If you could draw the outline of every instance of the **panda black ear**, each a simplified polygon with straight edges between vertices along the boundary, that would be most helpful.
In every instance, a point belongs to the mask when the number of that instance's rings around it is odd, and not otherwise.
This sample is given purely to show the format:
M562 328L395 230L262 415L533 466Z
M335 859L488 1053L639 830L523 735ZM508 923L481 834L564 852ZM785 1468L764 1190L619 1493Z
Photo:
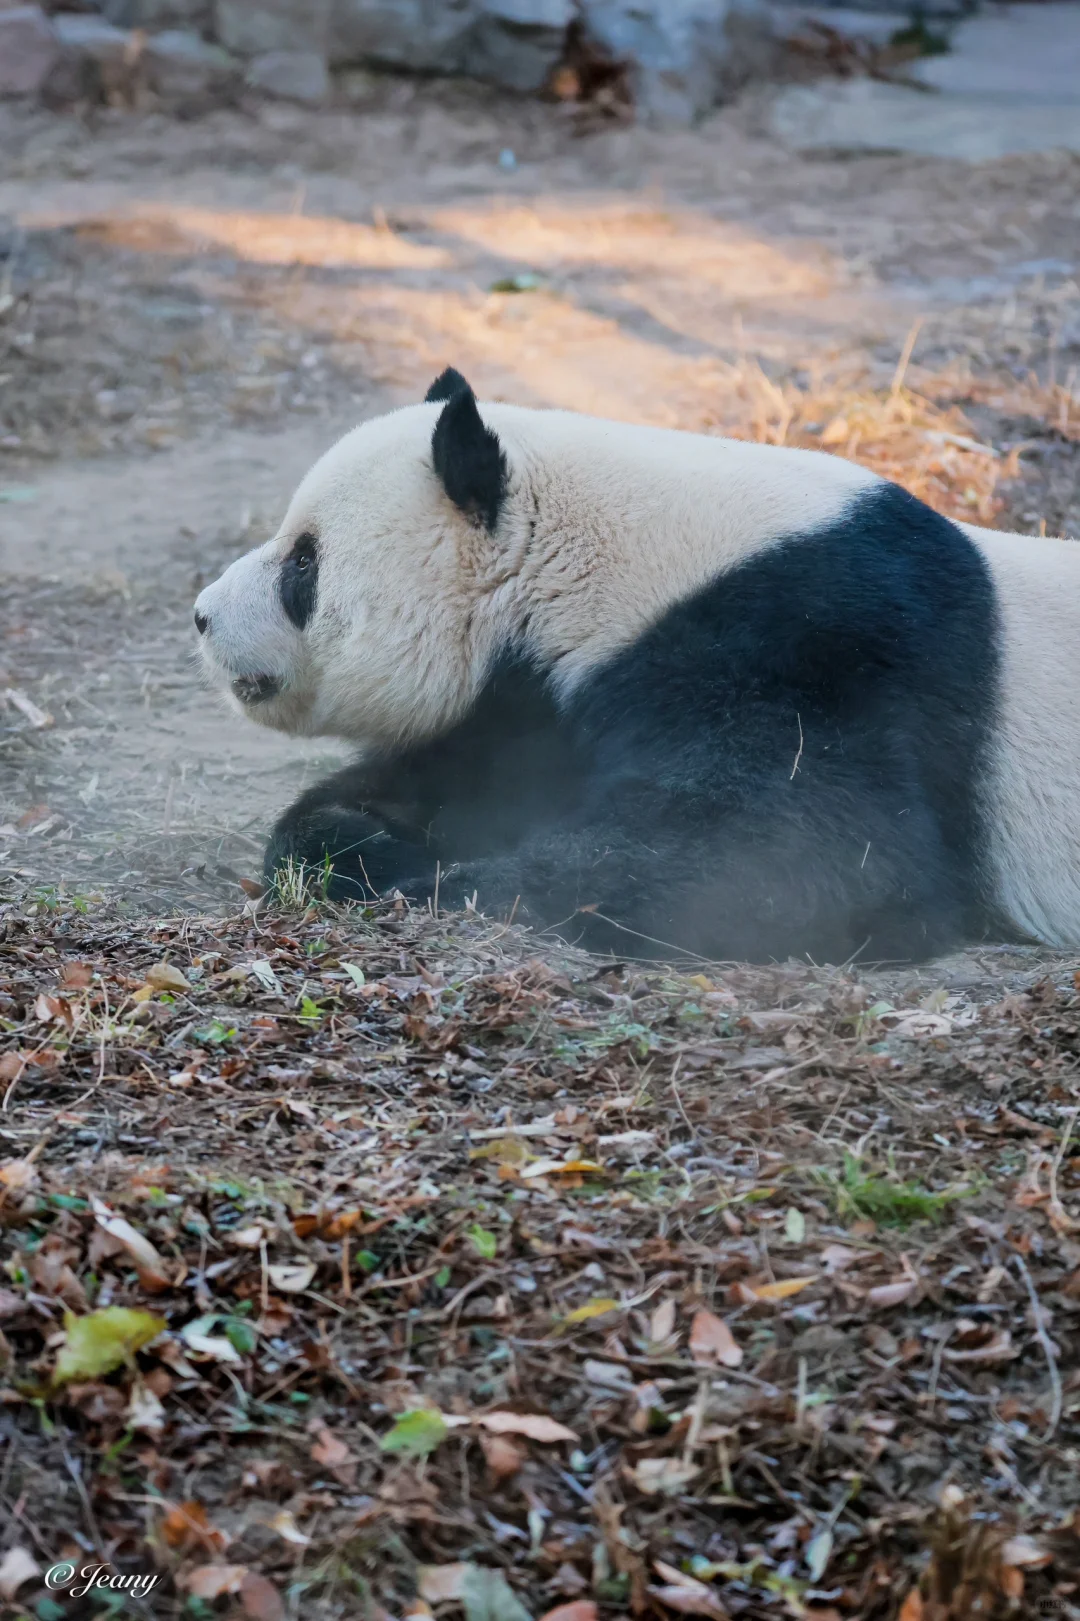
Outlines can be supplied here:
M424 403L447 401L462 392L471 392L470 386L462 374L452 367L447 367L429 388L425 396Z
M452 394L436 422L432 442L433 466L447 494L457 507L469 516L481 519L489 531L494 531L506 492L508 465L497 435L483 423L472 389L466 383L465 388Z

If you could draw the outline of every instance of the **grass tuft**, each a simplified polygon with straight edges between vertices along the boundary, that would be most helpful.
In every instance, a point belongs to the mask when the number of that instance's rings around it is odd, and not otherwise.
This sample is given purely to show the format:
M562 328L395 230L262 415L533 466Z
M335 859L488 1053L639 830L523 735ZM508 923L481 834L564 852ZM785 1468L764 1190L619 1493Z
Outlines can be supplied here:
M916 1182L897 1179L891 1165L886 1172L868 1167L855 1155L845 1150L842 1174L822 1172L822 1179L828 1184L840 1215L871 1220L884 1227L905 1227L917 1221L940 1222L952 1202L971 1195L972 1189L962 1186L933 1191Z

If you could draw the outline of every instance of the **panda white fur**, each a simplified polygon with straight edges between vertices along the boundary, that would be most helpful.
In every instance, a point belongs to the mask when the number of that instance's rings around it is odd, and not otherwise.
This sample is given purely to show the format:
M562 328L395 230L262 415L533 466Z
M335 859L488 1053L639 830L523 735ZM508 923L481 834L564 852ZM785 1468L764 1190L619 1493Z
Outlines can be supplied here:
M986 934L1080 946L1080 546L954 525L894 485L836 457L502 405L479 405L463 377L446 371L423 403L364 424L335 445L302 481L276 538L236 562L197 599L196 620L206 669L252 720L293 733L335 735L362 745L361 761L305 793L274 828L266 863L332 861L331 894L343 899L397 890L422 901L439 881L443 905L463 903L558 928L589 945L628 953L684 949L728 959L918 958Z

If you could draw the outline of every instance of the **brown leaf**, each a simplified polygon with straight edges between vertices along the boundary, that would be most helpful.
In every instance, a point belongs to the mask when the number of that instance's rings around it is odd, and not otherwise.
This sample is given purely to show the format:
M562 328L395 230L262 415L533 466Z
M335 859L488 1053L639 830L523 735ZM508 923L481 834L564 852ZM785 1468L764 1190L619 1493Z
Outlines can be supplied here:
M719 1318L705 1308L699 1308L694 1317L691 1328L689 1346L693 1361L704 1364L717 1363L732 1368L739 1366L743 1359L743 1353L726 1324Z
M154 991L182 992L191 988L185 975L173 964L162 962L152 966L146 973L145 982Z
M7 1161L0 1165L0 1183L10 1191L20 1191L30 1188L36 1182L38 1173L35 1165L30 1158L20 1158Z
M55 1022L63 1023L70 1032L74 1025L74 1015L70 1004L66 998L39 993L34 1003L34 1016L40 1022L46 1024Z
M195 1568L182 1579L182 1584L192 1596L206 1600L214 1599L225 1594L239 1593L249 1573L248 1567L242 1565L208 1564Z
M204 1506L196 1500L188 1500L172 1506L162 1522L161 1532L167 1544L171 1547L182 1549L200 1546L210 1549L219 1549L225 1546L227 1540L223 1534L211 1525ZM246 1567L220 1567L202 1567L202 1568L242 1570Z
M281 1596L276 1587L263 1575L250 1570L244 1575L239 1588L240 1603L244 1613L255 1621L284 1621L285 1609Z
M9 1082L18 1079L26 1065L26 1059L18 1052L9 1051L0 1056L0 1081Z
M676 1303L673 1297L667 1297L660 1302L652 1313L649 1330L649 1337L653 1344L661 1344L669 1339L674 1331L676 1315Z
M462 1598L464 1580L469 1566L461 1562L437 1566L420 1566L418 1573L418 1591L420 1598L429 1603L436 1603L455 1600Z
M576 1442L580 1439L577 1433L547 1416L500 1411L477 1415L477 1422L492 1433L501 1435L510 1434L521 1435L538 1442L551 1443L561 1441Z
M152 1243L123 1218L116 1215L102 1200L92 1197L91 1204L99 1227L113 1239L132 1260L142 1285L150 1292L159 1292L173 1285L162 1258Z
M328 1467L336 1467L350 1460L351 1455L348 1446L327 1427L323 1427L319 1432L319 1438L310 1450L313 1460Z
M348 1446L325 1425L318 1430L318 1437L311 1449L311 1456L313 1460L329 1470L342 1484L350 1485L355 1478L357 1463Z
M913 1588L908 1594L901 1607L897 1621L923 1621L924 1615L924 1607L922 1598L917 1588Z
M84 991L94 978L94 971L88 962L78 962L71 959L60 965L60 990L65 991Z
M753 1287L751 1293L756 1300L778 1301L790 1298L815 1282L813 1276L788 1278Z
M867 1299L869 1304L885 1309L903 1304L913 1296L919 1286L916 1280L908 1278L902 1281L874 1287L868 1292Z
M508 1478L517 1472L524 1462L526 1454L506 1438L498 1435L483 1435L481 1439L481 1444L488 1467L494 1479L498 1481Z
M583 1599L557 1606L543 1615L539 1621L598 1621L598 1610L595 1601Z

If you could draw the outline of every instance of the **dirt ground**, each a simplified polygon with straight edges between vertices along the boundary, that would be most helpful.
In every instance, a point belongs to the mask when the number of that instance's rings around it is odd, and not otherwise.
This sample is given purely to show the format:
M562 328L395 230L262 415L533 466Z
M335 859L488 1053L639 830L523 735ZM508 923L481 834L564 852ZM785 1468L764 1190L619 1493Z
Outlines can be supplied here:
M337 753L245 730L200 688L192 666L191 603L201 583L274 528L292 486L322 448L362 417L414 399L451 363L486 396L831 449L869 461L952 513L1006 528L1080 534L1080 160L1052 154L979 167L894 157L795 158L767 141L754 96L687 134L613 126L581 134L565 109L508 102L473 88L370 81L351 108L312 114L274 106L191 121L105 112L92 122L0 107L0 880L2 888L0 1212L6 1239L0 1322L11 1357L0 1415L0 1595L40 1621L103 1613L398 1618L442 1613L511 1621L568 1605L563 1621L638 1615L939 1621L1079 1612L1077 1318L1080 1283L1076 964L992 946L912 973L604 969L497 927L381 915L272 917L244 902L271 816ZM115 1305L159 1314L170 1333L151 1350L129 1322L117 1356L56 1373L65 1307L89 1322ZM39 1574L61 1557L160 1576L144 1597L49 1597ZM6 1593L4 1554L37 1569Z

